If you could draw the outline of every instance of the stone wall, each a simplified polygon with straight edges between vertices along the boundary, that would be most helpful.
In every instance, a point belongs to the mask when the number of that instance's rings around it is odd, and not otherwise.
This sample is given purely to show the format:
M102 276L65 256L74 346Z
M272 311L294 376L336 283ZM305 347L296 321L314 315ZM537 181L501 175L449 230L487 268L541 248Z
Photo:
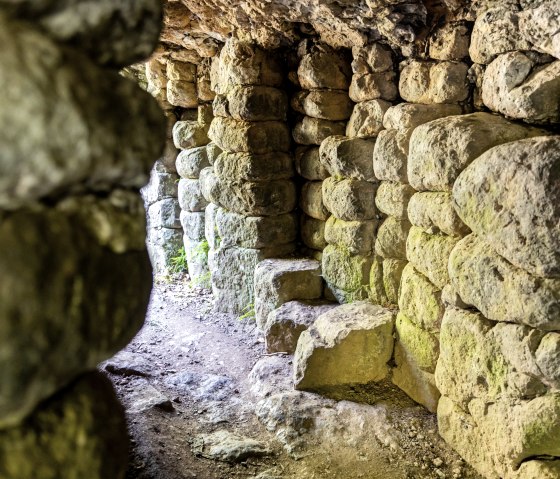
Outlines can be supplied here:
M160 28L160 1L49 2L51 1L0 1L0 271L0 477L8 479L37 479L58 477L123 478L127 467L127 434L124 413L108 380L94 370L98 364L124 347L143 325L152 282L152 272L146 248L146 213L139 193L164 145L165 122L157 103L134 83L118 74L117 69L144 59L155 48Z

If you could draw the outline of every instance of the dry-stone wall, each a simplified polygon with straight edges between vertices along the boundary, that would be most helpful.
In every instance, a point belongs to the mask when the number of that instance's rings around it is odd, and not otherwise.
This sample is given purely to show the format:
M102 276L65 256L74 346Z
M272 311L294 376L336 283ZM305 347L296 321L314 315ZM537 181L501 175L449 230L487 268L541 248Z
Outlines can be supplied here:
M559 185L560 69L558 0L362 2L359 7L335 5L339 15L333 20L325 2L309 2L310 24L291 31L295 21L308 21L283 2L271 0L266 7L275 16L270 24L251 8L235 17L238 38L253 38L255 43L230 38L212 63L213 119L208 135L212 144L180 154L191 165L186 177L198 184L208 206L191 219L188 234L202 235L202 216L210 254L210 268L217 307L230 312L253 307L269 353L294 353L294 385L336 397L373 401L400 389L438 416L441 435L484 476L493 479L560 478L560 388L558 374L560 367L560 238ZM206 44L192 31L180 41L197 46L195 55L214 56L219 48L215 40L229 34L224 24ZM284 258L295 251L313 259ZM178 98L180 85L172 84L173 98ZM196 13L207 18L203 6ZM262 50L282 45L284 50Z
M98 363L114 355L135 335L143 324L152 282L151 268L146 248L146 214L139 192L164 146L165 120L155 100L131 81L117 74L115 69L139 61L154 49L160 26L161 3L157 0L77 2L24 1L0 1L0 270L2 274L0 296L0 477L7 479L39 479L73 477L97 479L123 479L127 465L127 435L124 413L108 380L94 371Z

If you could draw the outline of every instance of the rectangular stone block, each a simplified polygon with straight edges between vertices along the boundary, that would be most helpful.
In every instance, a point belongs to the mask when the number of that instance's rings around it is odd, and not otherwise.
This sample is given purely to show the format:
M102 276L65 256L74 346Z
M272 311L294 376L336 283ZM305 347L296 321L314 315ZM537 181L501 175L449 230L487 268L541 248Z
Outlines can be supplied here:
M296 143L303 145L315 145L319 146L327 137L334 135L344 135L346 123L342 121L333 121L305 116L302 121L298 122L293 129L293 138Z
M166 198L177 198L178 194L178 184L179 178L177 174L171 173L164 173L160 172L155 169L152 169L149 182L141 191L142 196L146 205L148 206L156 202Z
M396 99L398 92L396 81L396 75L394 71L359 74L354 74L352 80L349 91L350 98L355 102L360 102L377 99L392 101Z
M292 157L288 153L275 152L263 154L239 153L222 152L215 160L213 165L215 174L221 179L227 181L265 181L291 178L294 174L293 161Z
M331 176L338 177L354 178L359 180L370 181L376 181L373 170L373 153L375 141L358 138L350 138L343 136L330 136L321 143L320 150L320 160L322 164Z
M349 86L352 72L349 63L344 55L325 44L312 45L303 53L297 72L298 79L302 88L307 90L320 89L347 90Z
M167 100L171 105L186 108L196 108L198 105L198 98L195 83L179 80L169 80L167 84Z
M394 313L387 309L365 302L358 302L337 307L321 315L309 329L301 334L294 357L294 380L296 389L317 391L338 399L356 399L348 393L358 386L383 382L388 378L389 370L387 363L393 355L393 341ZM370 403L373 398L369 397Z
M232 86L223 97L219 95L214 99L214 110L218 116L230 116L237 120L256 121L286 121L286 117L288 108L288 100L285 92L276 88L265 86Z
M327 209L337 218L347 221L359 221L372 220L375 218L377 211L375 207L375 194L377 187L375 184L361 180L351 179L338 179L331 177L324 181L322 187L323 201Z
M219 247L221 240L218 234L218 230L216 224L216 216L219 206L212 203L210 203L205 210L205 216L204 235L210 246L211 250L215 250Z
M375 245L375 253L384 258L392 258L396 259L407 260L406 249L406 245L409 232L411 226L407 219L390 216L383 221L378 230Z
M209 125L205 124L201 124L198 120L185 120L183 121L177 121L173 128L173 139L175 147L179 149L188 149L207 145L210 141L208 137L208 133Z
M182 178L198 179L202 170L203 169L210 166L207 155L207 150L206 146L202 146L184 150L179 153L176 159L175 164L177 172Z
M313 218L324 221L328 219L330 215L324 203L322 185L323 187L323 182L319 181L305 182L301 190L300 203L300 207L305 214Z
M186 211L197 212L204 211L209 202L204 197L202 193L200 180L183 178L179 181L178 190L178 199L180 208Z
M408 129L403 131L395 130L384 130L379 132L376 140L373 157L373 167L376 178L380 180L397 182L408 183L407 168L409 145L409 140L413 130Z
M370 138L375 137L384 129L383 124L383 118L385 113L392 104L384 100L380 100L376 99L362 102L356 104L346 127L346 136L351 137Z
M424 275L436 286L441 289L449 282L448 267L448 262L451 252L459 240L459 238L443 235L433 235L426 233L420 228L412 225L406 243L406 257L420 273Z
M367 292L367 288L369 284L369 276L373 260L373 256L353 255L349 253L347 249L332 245L328 245L323 251L322 266L323 276L328 285L340 290L351 293L360 290Z
M288 243L293 243L297 235L297 220L295 216L291 214L285 214L278 216L263 217L251 216L246 216L219 208L216 210L215 225L218 235L221 239L221 245L226 246L238 246L246 248L267 248Z
M325 238L325 221L316 219L304 214L301 217L300 224L301 238L303 243L309 248L322 251L327 245Z
M407 209L410 198L414 195L415 191L411 186L403 183L395 182L382 181L379 186L376 195L375 203L379 211L387 215L402 218L407 218Z
M152 204L148 209L148 228L172 228L177 229L181 228L180 215L180 206L178 200L174 198L167 198Z
M318 261L305 259L272 259L258 263L254 277L255 299L255 310L257 325L262 329L266 323L269 313L288 301L299 300L317 299L322 297L323 289L323 281L321 275L321 265Z
M418 192L411 197L409 202L407 211L409 219L412 224L421 228L429 233L436 234L440 232L448 235L462 237L468 234L471 230L463 222L458 215L453 205L453 201L451 193L447 192Z
M193 240L185 235L183 239L183 242L185 250L189 275L192 282L196 285L203 287L210 288L211 284L208 264L209 244L205 239L201 240Z
M412 264L408 263L402 273L401 286L398 303L401 312L410 320L419 327L428 332L433 333L439 332L445 309L442 299L442 293L440 289L434 285L422 274L417 271Z
M286 124L282 122L274 121L253 122L241 121L229 118L216 117L212 122L208 134L209 138L223 150L231 152L248 152L258 154L270 153L275 151L286 152L290 150L290 133Z
M454 104L431 104L427 105L414 103L401 103L391 107L387 110L383 119L383 124L385 128L398 130L402 132L413 129L422 124L441 118L454 115L460 115L462 112L462 106Z
M206 215L205 211L199 212L195 212L181 211L180 216L180 223L183 229L185 236L194 241L202 241L205 237L205 215Z
M326 222L325 231L325 238L328 243L341 247L347 248L351 254L370 255L374 249L376 231L378 223L377 220L357 221L347 221L341 220L332 215Z
M380 72L384 72L393 69L393 54L391 49L387 46L380 43L373 43L361 47L355 46L352 49L353 60L352 63L352 70L354 74L360 74Z
M169 80L191 82L195 82L197 71L197 67L195 64L176 60L168 59L166 65L166 75Z
M408 102L425 104L436 103L455 103L466 100L469 94L469 86L467 78L468 67L465 63L447 62L431 62L414 60L410 62L402 69L399 84L400 96Z
M350 99L346 90L302 90L295 95L292 99L292 107L297 111L310 117L333 121L343 121L348 119L352 113L353 103Z
M322 164L320 158L319 147L314 146L306 147L298 146L295 151L295 165L298 174L306 179L311 181L318 180L323 180L329 177L331 175Z

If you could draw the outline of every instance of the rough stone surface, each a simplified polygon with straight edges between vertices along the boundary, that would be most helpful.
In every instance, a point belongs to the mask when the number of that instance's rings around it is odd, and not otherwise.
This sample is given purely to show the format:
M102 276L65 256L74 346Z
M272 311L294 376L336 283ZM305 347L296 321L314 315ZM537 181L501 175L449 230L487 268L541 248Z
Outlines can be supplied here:
M203 240L205 237L205 212L193 212L181 211L180 216L180 223L183 229L185 235L189 238L193 240Z
M512 52L500 56L486 68L482 83L482 99L485 106L492 110L512 118L525 120L531 123L547 124L551 123L555 124L560 122L560 107L557 102L550 101L550 98L556 98L560 93L560 59L544 65L536 65L528 56L521 52Z
M469 233L470 229L463 222L459 217L453 206L453 199L451 193L447 192L418 192L411 197L408 206L407 213L411 224L422 228L427 232L432 234L443 233L449 235L462 237Z
M346 127L346 136L351 137L369 138L377 136L383 128L383 115L392 104L384 100L374 100L361 102L355 105L351 116Z
M416 368L434 374L439 353L439 340L438 336L419 327L404 314L400 311L397 316L396 323L397 343L401 349L402 359L407 361L413 363Z
M340 180L330 177L325 180L322 185L323 201L327 209L337 218L347 221L358 221L371 220L375 218L376 211L375 206L375 199L376 185L369 182L352 179L344 179Z
M545 330L560 330L560 309L558 301L560 294L560 280L538 278L514 266L493 251L491 245L472 234L458 243L452 252L449 261L449 272L452 284L464 302L475 307L491 320L518 323Z
M175 147L179 149L189 149L204 146L210 142L208 134L209 125L199 123L198 121L192 120L177 121L173 128L173 139Z
M460 105L450 104L433 104L427 105L411 103L401 103L391 107L387 110L383 119L383 124L386 129L395 129L403 132L407 130L415 128L422 124L441 118L454 115L458 115L462 113L462 109Z
M262 154L242 153L235 153L223 152L214 160L214 173L221 179L228 181L263 181L285 179L292 178L294 171L292 157L286 153L275 152Z
M369 283L369 276L372 263L372 256L354 255L349 253L347 249L333 245L329 245L323 250L322 263L322 273L327 285L332 286L337 290L350 293L355 293L361 290L365 292Z
M215 225L222 244L226 246L235 245L246 248L262 248L289 243L296 239L297 225L297 220L295 216L291 214L286 214L278 216L246 216L232 212L219 208L216 212L215 221Z
M428 332L433 333L439 332L441 323L445 310L442 298L442 293L440 289L429 281L425 276L417 271L412 264L408 263L402 273L401 282L401 286L398 303L401 312L411 321L419 327Z
M386 215L400 217L407 217L407 208L409 201L416 191L409 185L396 182L383 181L380 184L375 197L375 203L378 210Z
M450 191L455 181L463 169L483 153L494 146L520 139L544 134L542 130L512 123L498 116L487 113L476 113L439 119L417 127L412 134L410 141L410 148L408 160L408 178L411 185L418 191Z
M383 72L393 69L393 55L391 49L380 43L372 43L363 47L355 46L352 50L353 57L352 66L352 70L354 74L361 74Z
M331 176L338 177L354 178L367 181L375 181L372 158L375 142L370 140L366 140L359 138L350 138L343 136L330 136L323 141L320 147L320 160L322 164L330 174Z
M359 102L377 99L382 99L392 101L396 99L398 92L396 81L396 74L392 71L387 71L378 73L369 73L358 75L353 75L351 84L349 90L349 97L355 102Z
M292 107L297 111L308 116L316 118L334 121L340 121L347 120L351 115L353 108L353 104L348 95L348 92L344 90L302 90L296 94L292 100Z
M310 181L317 180L323 180L329 177L330 175L323 165L320 160L320 152L319 147L313 146L311 147L297 147L295 151L295 163L296 169L299 175Z
M50 208L38 206L30 210L19 210L2 219L0 226L0 269L4 272L0 292L0 334L3 352L0 361L2 392L0 399L0 425L4 427L16 424L34 409L37 404L68 383L80 373L92 368L118 351L137 333L143 323L151 285L151 270L145 248L145 215L140 198L136 194L117 191L104 200L91 196L69 198ZM44 296L30 296L29 291L46 291ZM21 355L23 350L34 353Z
M317 89L348 90L351 78L351 70L349 62L344 56L327 45L317 43L310 48L302 57L297 72L299 82L302 88L308 90Z
M532 44L532 48L552 55L560 60L560 19L558 15L558 4L557 0L553 0L536 6L536 8L526 10L519 13L518 16L519 28L522 36Z
M176 199L168 198L159 201L151 205L148 209L148 228L172 228L176 229L181 228L180 214L181 212L179 203Z
M323 301L316 300L314 301L290 301L285 303L278 308L269 313L264 329L266 349L268 353L285 352L292 355L296 351L297 342L301 333L309 328L319 316L337 306L337 305Z
M167 83L166 95L167 93L167 100L171 105L189 109L198 107L198 97L195 83L178 80L169 80Z
M408 102L425 104L438 103L454 103L466 100L469 94L467 77L468 67L465 63L443 62L436 63L430 62L412 61L402 69L399 82L399 91L402 98Z
M128 439L124 411L117 398L109 380L100 373L90 373L81 377L64 389L43 403L18 426L0 432L0 476L6 479L48 479L56 477L85 477L93 479L102 479L124 477L127 466L128 454Z
M434 285L441 289L449 282L449 277L447 269L448 260L452 250L460 238L440 234L434 235L426 233L420 228L412 225L406 243L406 257L420 273L424 274Z
M285 121L288 107L288 100L285 92L276 88L264 86L237 86L228 90L227 94L223 97L217 96L214 100L214 110L217 111L217 102L224 102L225 114L238 120L255 121Z
M313 218L305 214L301 215L300 230L302 242L308 247L312 249L321 251L326 247L327 243L325 239L325 221Z
M518 13L509 8L499 7L487 10L477 17L473 29L469 51L471 57L474 62L482 64L489 64L499 55L503 53L519 50L531 50L531 45L521 34L519 27L519 20Z
M411 225L407 219L391 216L386 218L380 226L377 232L375 246L375 250L376 254L384 258L390 258L406 260L407 258L406 249L407 239Z
M558 173L560 166L560 138L556 136L528 139L511 143L494 148L478 158L458 179L453 190L454 202L460 217L475 232L491 244L498 253L515 265L537 276L560 278L560 194Z
M191 448L195 454L209 459L230 462L240 462L251 458L267 456L272 453L268 445L260 441L250 438L238 435L225 430L220 430L209 434L202 434L195 437L191 446Z
M37 29L0 14L0 40L5 46L0 53L0 83L7 89L0 113L0 143L2 147L2 161L0 167L0 207L12 209L20 207L78 184L83 184L86 188L102 190L119 185L138 189L146 183L151 167L163 150L165 138L165 120L155 101L132 82L114 73L101 69L75 50L57 45ZM102 2L101 13L111 9L109 2ZM85 74L87 82L82 81Z
M322 187L323 189L323 182L319 181L315 181L311 182L306 182L302 187L300 199L300 207L304 213L311 217L319 220L326 221L329 217L329 212L324 203Z
M325 240L330 244L346 248L353 254L358 254L367 255L373 252L375 241L375 236L378 222L376 220L360 221L346 221L339 219L332 215L327 221L325 227Z
M381 382L387 378L389 371L387 363L391 358L393 350L393 337L394 315L390 310L365 302L358 302L337 307L319 317L311 328L301 334L294 358L294 380L297 389L335 393L342 388Z
M380 131L376 141L373 156L373 166L375 175L379 180L399 182L404 183L408 183L407 170L407 166L409 147L409 140L413 130L411 129L401 131L392 129Z
M200 212L204 210L208 204L207 200L204 197L201 190L201 184L200 180L194 179L187 179L183 178L179 181L178 190L178 201L182 210L194 212Z
M560 402L555 384L555 380L537 366L536 351L546 333L524 326L502 323L492 323L479 314L456 309L448 309L444 317L440 338L440 356L436 371L436 383L443 395L438 408L438 419L440 434L468 461L487 477L519 478L524 477L548 477L535 475L523 475L523 469L518 476L517 468L526 460L525 467L542 457L558 457L560 429L559 427ZM530 467L535 471L536 464Z
M181 151L177 157L176 162L176 168L177 172L181 177L186 178L196 179L200 176L200 172L206 167L210 166L208 159L206 146L199 147Z
M437 29L432 35L429 40L429 56L433 59L445 61L445 60L458 61L463 59L469 56L470 34L468 26L463 23L445 23L442 27Z
M318 261L302 259L273 259L260 262L255 271L254 287L255 291L255 312L257 325L262 329L266 323L269 313L288 301L299 300L317 299L322 296L323 286L321 275L321 266Z
M206 168L201 172L200 181L201 192L206 200L216 204L236 213L248 216L275 216L291 212L296 204L296 194L294 182L286 180L278 180L267 182L251 182L247 181L235 182L222 181L213 173L212 168Z
M296 124L293 130L293 138L296 143L304 145L319 145L328 137L334 135L344 135L346 123L344 122L327 120L305 116L302 120Z
M223 150L234 152L248 152L258 154L268 153L276 151L288 151L290 147L290 137L288 128L285 123L276 121L258 122L253 123L229 118L216 117L212 122L208 134L209 138Z

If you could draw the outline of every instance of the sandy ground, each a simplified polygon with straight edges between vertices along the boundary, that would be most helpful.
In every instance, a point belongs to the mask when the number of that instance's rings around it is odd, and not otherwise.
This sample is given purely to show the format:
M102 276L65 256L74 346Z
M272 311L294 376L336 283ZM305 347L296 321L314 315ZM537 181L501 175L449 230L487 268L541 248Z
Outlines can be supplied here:
M396 391L395 401L372 406L343 401L338 403L310 393L295 393L289 385L290 356L266 356L263 342L252 319L241 320L233 315L212 312L212 296L206 291L190 287L184 278L174 282L155 285L145 326L130 345L113 359L100 366L111 378L126 409L132 447L127 479L215 479L248 478L270 479L355 478L378 479L476 479L480 478L438 437L435 417ZM230 440L213 448L210 434L218 431L222 436L235 433L233 447ZM249 375L256 363L259 374Z

